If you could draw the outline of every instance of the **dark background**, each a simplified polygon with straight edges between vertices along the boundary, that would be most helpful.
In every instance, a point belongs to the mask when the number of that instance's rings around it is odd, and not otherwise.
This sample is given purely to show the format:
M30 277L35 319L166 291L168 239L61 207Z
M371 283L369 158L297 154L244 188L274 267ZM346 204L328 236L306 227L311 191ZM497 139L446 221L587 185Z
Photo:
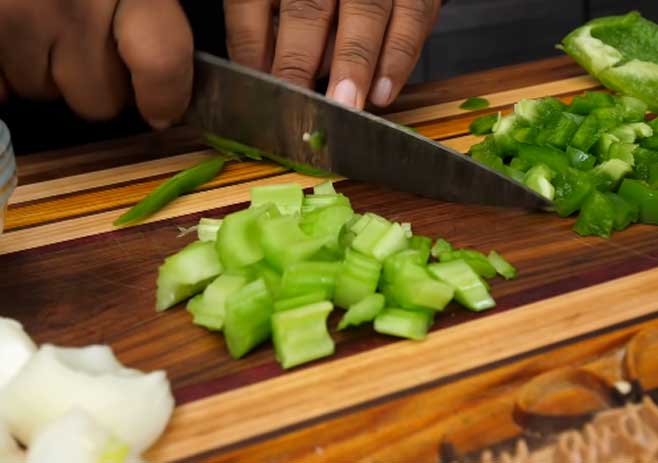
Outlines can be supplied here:
M442 11L440 19L425 47L422 56L410 82L430 81L488 68L559 55L560 51L555 49L555 44L571 30L591 18L613 14L621 14L637 8L648 18L658 21L658 0L452 0ZM61 103L33 103L15 99L0 107L0 118L8 123L17 155L139 133L149 130L132 107L114 122L91 123L80 120ZM221 16L221 0L181 0L193 26L197 47L221 55L225 53L223 41L223 20Z

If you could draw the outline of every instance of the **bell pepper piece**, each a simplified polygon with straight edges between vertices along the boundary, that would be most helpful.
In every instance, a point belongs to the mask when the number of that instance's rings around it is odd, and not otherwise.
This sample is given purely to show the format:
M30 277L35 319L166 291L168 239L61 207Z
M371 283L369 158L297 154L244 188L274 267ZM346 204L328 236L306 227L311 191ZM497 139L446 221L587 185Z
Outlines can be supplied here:
M493 136L489 136L482 142L471 147L469 151L470 156L475 160L496 170L501 171L504 169L504 164L501 158L500 154Z
M591 172L591 177L596 187L600 191L606 191L615 190L621 180L632 171L632 167L626 162L619 159L611 159L596 166Z
M532 127L523 127L516 129L513 133L513 139L519 143L532 144L537 144L537 140L539 136L540 132L538 128Z
M658 190L651 189L645 182L639 180L629 179L624 179L619 189L618 194L629 203L637 205L640 211L639 222L647 224L658 224Z
M590 195L585 202L574 227L574 231L582 236L599 236L605 238L610 238L614 226L615 216L615 212L612 204L604 194L594 190Z
M630 224L635 223L639 220L639 207L635 204L630 203L620 196L611 192L607 192L605 195L612 205L614 210L614 230L621 231L627 228Z
M199 241L210 241L214 242L217 238L217 234L224 220L219 219L201 218L197 226L197 233Z
M658 36L658 25L644 18L636 11L623 16L614 16L596 19L570 33L562 42L562 48L590 73L610 88L643 100L654 110L658 107L658 46L655 41Z
M655 134L650 137L640 140L640 146L647 149L652 150L658 150L658 134Z
M272 298L263 279L259 279L249 283L227 297L226 304L226 309L224 331L225 339L229 352L233 358L240 358L269 338L271 331L270 319L272 315Z
M555 174L552 170L545 165L539 164L530 169L525 175L523 182L527 187L550 200L553 200L555 196L555 189L551 182Z
M483 116L476 119L470 124L469 129L470 133L474 135L484 135L492 133L494 125L499 121L497 120L501 117L501 113L497 113Z
M448 262L459 259L463 260L479 275L484 278L494 278L497 274L496 270L489 261L486 255L478 251L467 249L460 249L450 252L445 252L440 255L440 262Z
M594 189L594 185L589 175L583 172L573 169L569 169L557 174L552 181L555 188L555 197L553 202L557 213L562 217L568 217L580 209L589 195Z
M632 174L632 178L649 181L650 169L651 165L658 163L658 151L651 150L643 148L638 148L633 152L635 163L634 170Z
M278 209L281 214L286 215L299 214L301 210L303 198L304 197L301 185L293 183L288 184L282 184L253 187L250 192L251 198L251 207L258 207L270 203L274 204Z
M603 133L595 145L592 150L600 160L608 160L611 146L615 143L620 142L619 138L609 133Z
M264 220L259 224L260 236L260 247L266 261L276 269L281 271L291 264L309 259L318 252L331 240L327 237L312 238L303 233L299 226L299 218L294 216L283 216Z
M409 249L417 250L420 254L421 263L426 264L431 254L432 243L432 239L428 237L419 235L414 235L409 240Z
M648 105L643 101L637 98L625 95L623 95L616 98L623 109L624 117L624 122L644 122L646 114L648 110Z
M336 348L327 328L327 317L333 309L331 302L323 301L314 304L274 313L271 319L273 340L277 359L285 370L333 354Z
M478 274L463 260L459 259L452 261L428 265L428 269L431 274L453 288L455 292L455 299L461 304L467 308L474 311L481 311L486 310L495 306L495 302L482 282Z
M493 128L493 138L497 152L500 157L511 155L516 153L518 149L518 142L515 140L514 135L517 130L528 125L524 118L523 118L517 114L511 114L501 118Z
M452 299L454 295L454 291L452 287L434 279L428 272L426 267L409 263L402 266L394 277L391 286L393 292L396 300L403 309L428 309L438 311L442 311Z
M193 317L193 322L210 330L218 331L222 329L224 323L226 308L226 301L229 296L239 290L247 284L247 280L244 276L236 275L223 274L207 286L203 293L196 296L190 300L187 306L187 310Z
M338 326L338 330L342 330L350 326L358 326L367 322L373 321L378 314L384 309L386 302L385 297L381 294L376 293L368 296L357 303L351 306L342 318Z
M215 250L214 242L205 242L197 241L190 244L176 254L168 257L160 267L157 282L156 310L163 311L188 298L204 290L208 284L216 278L223 270L222 266Z
M613 128L620 125L623 121L623 113L621 109L616 107L609 107L594 109L591 114L587 116L573 137L570 143L573 147L580 149L582 151L589 152L603 134Z
M431 311L411 310L405 310L397 308L388 308L381 311L374 320L374 330L379 333L419 341L425 339L428 331L433 322L433 314Z
M547 144L562 149L566 149L575 134L578 130L584 119L583 117L565 112L561 114L559 118L544 131L540 133L536 140L536 143L541 144Z
M452 252L454 249L451 243L444 239L440 238L439 237L431 249L431 255L435 258L439 259L443 253Z
M567 110L572 113L585 116L590 114L595 109L606 107L613 107L616 103L615 99L611 94L600 92L585 92L585 94L575 96Z
M224 218L222 225L217 234L216 247L219 257L224 267L229 270L236 269L256 263L264 257L260 242L260 237L258 223L260 218L274 213L270 205L265 205L257 208L251 208L230 214Z
M525 99L518 102L514 108L514 113L520 117L528 124L532 126L547 127L555 123L561 116L566 107L562 102L552 97L540 99Z
M278 297L285 298L302 295L310 292L321 291L325 294L325 299L329 299L333 296L336 284L336 279L340 266L340 262L321 262L307 261L293 263L287 266L284 271L281 282L281 286Z
M490 103L487 99L479 97L470 97L460 105L460 109L471 111L487 109L490 105Z
M363 255L352 249L346 250L345 258L340 267L336 279L336 284L334 296L334 301L337 306L347 308L363 299L369 295L375 293L379 282L382 266L380 262L374 258Z
M592 169L596 163L596 157L571 146L568 146L566 151L571 167L575 168L581 171L588 171Z
M493 265L499 275L500 275L507 280L516 279L518 271L514 266L507 261L504 257L494 250L489 253L488 258L489 262Z
M532 166L528 160L526 159L522 159L518 157L514 157L510 162L509 167L516 170L524 173L528 171Z
M651 188L654 189L658 188L658 163L654 163L649 166L649 178L648 182Z
M623 161L632 167L635 165L634 153L638 147L638 145L630 143L613 143L610 147L608 155L608 159L618 159Z
M521 144L519 147L519 152L518 157L526 162L533 167L541 164L545 165L555 172L558 172L566 169L570 165L569 160L565 152L549 146L541 146Z

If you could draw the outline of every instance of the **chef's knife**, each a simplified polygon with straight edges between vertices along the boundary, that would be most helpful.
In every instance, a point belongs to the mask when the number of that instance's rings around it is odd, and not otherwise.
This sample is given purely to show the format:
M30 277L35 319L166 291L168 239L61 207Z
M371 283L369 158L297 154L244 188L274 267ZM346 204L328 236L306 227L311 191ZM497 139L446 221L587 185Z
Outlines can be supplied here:
M548 208L550 202L524 186L458 152L374 115L342 106L321 95L202 52L195 55L195 78L193 98L186 117L187 122L209 133L222 136L285 158L346 177L441 200L533 209ZM324 146L312 148L304 134L324 133Z

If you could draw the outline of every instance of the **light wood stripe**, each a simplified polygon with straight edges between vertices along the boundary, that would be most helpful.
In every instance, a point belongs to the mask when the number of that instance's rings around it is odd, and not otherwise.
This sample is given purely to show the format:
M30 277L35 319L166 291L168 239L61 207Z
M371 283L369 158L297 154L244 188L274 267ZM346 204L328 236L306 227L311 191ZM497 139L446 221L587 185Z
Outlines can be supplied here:
M123 208L82 217L6 233L0 236L0 255L43 246L116 230L112 225L113 221L129 209ZM292 182L300 183L304 188L316 185L327 180L326 178L310 177L294 173L290 173L188 195L182 197L143 223L149 223L248 201L250 189L255 186L259 186Z
M31 204L10 206L7 212L5 227L6 231L89 214L134 204L141 200L164 181L163 178L117 187L46 200ZM288 171L283 167L266 162L233 162L228 164L221 174L211 181L201 186L198 191L211 189L220 186L258 179Z
M147 456L150 461L170 462L229 445L396 393L598 330L658 312L658 268L522 307L514 310L432 333L424 342L400 342L364 353L352 356L187 404L178 408L163 438Z
M181 155L108 169L25 185L19 185L9 201L10 205L92 189L171 173L186 169L212 156L215 152L211 150L204 150Z
M573 78L496 93L482 96L487 99L493 108L514 104L523 98L539 98L549 96L553 96L593 89L600 87L600 83L588 75ZM395 113L385 116L390 120L396 123L407 125L415 124L471 112L459 108L464 100L450 102L428 106L412 110Z

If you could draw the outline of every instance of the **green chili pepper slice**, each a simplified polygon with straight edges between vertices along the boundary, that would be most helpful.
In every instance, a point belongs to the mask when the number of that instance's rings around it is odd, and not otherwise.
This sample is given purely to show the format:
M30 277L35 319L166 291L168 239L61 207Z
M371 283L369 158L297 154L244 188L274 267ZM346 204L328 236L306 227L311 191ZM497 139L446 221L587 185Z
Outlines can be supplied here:
M114 223L115 227L134 223L141 221L157 212L180 196L190 192L213 179L222 169L226 160L224 157L217 156L209 159L191 168L185 170L179 173L159 186L128 211L119 217Z
M473 111L474 110L480 110L488 108L490 106L490 102L487 99L479 97L471 97L466 100L460 105L460 109Z

